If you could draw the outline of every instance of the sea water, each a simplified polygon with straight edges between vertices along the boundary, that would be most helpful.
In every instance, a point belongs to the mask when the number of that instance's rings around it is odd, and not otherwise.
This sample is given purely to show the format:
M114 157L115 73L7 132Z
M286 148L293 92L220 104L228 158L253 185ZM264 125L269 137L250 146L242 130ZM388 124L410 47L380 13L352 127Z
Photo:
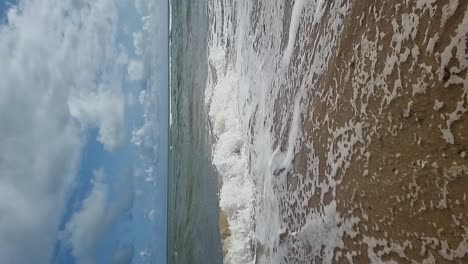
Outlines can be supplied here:
M170 71L170 106L171 110L170 123L170 131L168 205L168 263L222 263L222 254L218 220L219 211L218 198L218 177L212 163L210 127L207 108L204 102L204 93L206 85L207 71L207 38L208 34L207 1L203 0L188 1L180 0L171 2Z

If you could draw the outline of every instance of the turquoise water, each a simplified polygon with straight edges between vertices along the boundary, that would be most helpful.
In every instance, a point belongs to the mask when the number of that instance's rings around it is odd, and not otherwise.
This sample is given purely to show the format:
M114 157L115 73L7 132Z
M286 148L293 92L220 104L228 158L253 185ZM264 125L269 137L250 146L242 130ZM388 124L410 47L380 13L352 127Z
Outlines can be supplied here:
M207 71L207 31L208 27L207 2L203 0L189 1L180 0L172 1L171 64L171 114L172 124L170 128L169 176L168 191L168 263L222 263L222 254L218 222L219 208L218 201L217 176L211 161L211 142L207 108L204 103L204 93L206 85Z

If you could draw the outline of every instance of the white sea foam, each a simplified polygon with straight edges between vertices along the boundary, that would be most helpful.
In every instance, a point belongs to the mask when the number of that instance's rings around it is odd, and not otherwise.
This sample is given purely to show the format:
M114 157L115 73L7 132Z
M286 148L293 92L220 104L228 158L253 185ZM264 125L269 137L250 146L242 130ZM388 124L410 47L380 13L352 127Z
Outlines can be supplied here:
M220 191L220 208L226 213L231 236L223 241L224 247L227 251L224 257L224 263L254 263L254 251L252 247L254 224L254 183L248 172L247 146L242 125L242 116L239 97L240 89L240 73L233 60L229 58L227 43L228 32L232 33L229 14L230 6L224 5L224 18L220 7L209 9L214 13L210 14L217 23L212 23L212 27L209 46L209 73L205 95L205 103L209 105L209 114L212 125L212 131L215 138L215 143L213 149L213 162L217 169L221 178L222 185ZM212 2L212 4L220 4L220 2Z
M283 63L285 66L289 65L294 48L297 33L299 26L299 24L304 6L305 2L305 0L296 0L293 7L291 17L289 32L289 36L288 43L284 51L283 59ZM323 2L323 0L320 1Z
M239 88L237 72L230 66L226 69L224 50L219 49L212 52L209 60L212 66L212 78L209 83L205 99L211 104L209 114L212 121L213 131L216 141L213 151L213 162L219 172L222 182L220 193L220 207L226 213L231 231L231 236L223 242L229 250L224 262L231 263L247 263L252 262L253 258L251 246L253 226L253 183L247 172L247 159L245 153L245 144L242 131L237 95ZM218 80L212 80L215 75Z
M228 252L225 258L225 263L279 263L287 256L288 251L285 245L281 245L279 235L287 230L280 212L280 197L286 193L278 193L275 186L284 186L286 179L286 173L278 175L278 171L291 171L293 160L299 150L303 131L302 127L301 116L307 108L308 101L305 85L294 86L299 89L293 99L294 105L281 115L292 116L283 123L274 125L273 113L275 108L275 102L281 89L294 89L288 75L288 69L295 49L300 49L305 39L300 33L300 25L303 18L309 19L315 26L320 23L325 10L325 1L321 0L306 4L305 0L296 0L292 8L290 25L287 32L283 32L282 20L278 18L278 14L283 14L284 5L275 1L266 1L262 16L258 17L256 33L251 33L250 15L255 11L249 2L238 2L234 7L238 9L232 13L231 1L214 1L209 4L211 23L209 45L209 76L205 93L205 102L209 105L213 131L216 141L213 152L213 162L219 170L223 183L220 193L220 208L226 212L232 235L225 242ZM336 206L331 205L325 208L327 212L317 212L310 215L302 229L291 235L321 251L323 239L317 240L309 235L313 233L322 238L333 237L334 239L326 249L333 252L333 245L340 244L342 233L349 232L357 220L342 221L336 210ZM326 70L327 63L337 42L341 22L339 15L346 10L345 6L331 14L338 17L330 27L330 33L315 42L316 46L322 47L316 54L317 58L310 69L310 76L306 75L304 79L310 82L313 74L320 74ZM274 143L276 138L271 129L275 125L279 125L282 131L289 126L286 148L282 149ZM335 149L343 162L334 167L345 164L350 150ZM342 224L342 228L332 231L318 223L329 223L334 226ZM264 253L255 254L253 244L261 246ZM314 152L311 148L311 167L318 166L314 161ZM300 202L299 193L293 193L291 199ZM282 36L287 36L286 48L282 49ZM316 182L305 180L304 185L317 184ZM333 185L334 175L329 175L330 185ZM255 34L266 34L260 40ZM345 127L343 133L351 133ZM255 261L254 255L261 257ZM320 186L333 189L333 186ZM299 56L310 56L310 54L303 54ZM350 130L355 127L350 123ZM230 17L234 13L238 17Z

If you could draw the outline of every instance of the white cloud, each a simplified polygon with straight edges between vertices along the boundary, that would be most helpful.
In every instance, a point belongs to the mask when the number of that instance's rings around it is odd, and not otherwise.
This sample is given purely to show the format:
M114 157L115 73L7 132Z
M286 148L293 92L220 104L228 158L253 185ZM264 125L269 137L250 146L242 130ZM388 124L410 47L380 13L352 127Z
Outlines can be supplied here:
M153 20L154 20L152 16L145 16L141 18L141 21L143 25L142 27L144 32L151 32L152 29L154 24L152 21Z
M140 103L141 104L143 105L145 101L146 90L145 92L145 90L141 90L139 94L138 99Z
M94 172L93 187L90 194L83 202L81 209L75 213L67 224L63 234L64 240L71 248L73 254L77 259L80 264L96 263L96 251L97 247L103 238L107 230L113 226L123 214L127 212L132 206L134 198L132 174L131 171L124 173L117 188L120 197L117 200L110 203L108 186L105 182L105 176L103 170L101 169Z
M154 179L155 166L159 163L160 129L160 113L153 110L158 107L159 97L159 91L153 81L149 89L140 91L139 100L142 105L144 113L143 116L143 123L140 127L134 128L132 132L131 143L133 143L140 157L144 161L145 173L147 176L146 181L152 184L155 184Z
M18 264L27 263L49 263L60 223L64 213L65 203L76 179L83 142L83 129L92 126L100 128L99 140L110 149L118 145L123 119L121 78L125 70L123 65L115 60L120 56L115 42L117 18L116 8L113 0L22 0L18 11L12 10L8 12L7 24L0 25L0 212L0 263ZM91 200L104 199L99 190ZM89 205L89 210L98 211L97 205ZM85 222L86 215L77 218Z
M109 91L102 91L99 93L92 93L71 97L68 102L71 115L84 124L88 126L94 126L99 127L99 137L96 139L104 145L106 149L111 151L118 147L124 136L124 127L123 129L124 117L125 99L122 94Z
M142 15L144 10L143 11L144 7L144 0L135 0L135 7L137 11L140 15Z
M108 188L104 182L104 175L102 170L97 170L95 174L93 182L93 188L90 195L85 199L81 210L75 213L70 221L66 224L66 240L71 246L73 254L77 259L79 263L95 263L95 251L104 233L107 229L108 220L107 215L108 192Z
M135 50L135 54L138 55L142 55L143 53L144 43L143 34L140 30L139 32L135 32L131 35L133 35L133 43Z
M144 65L142 61L138 60L130 60L127 67L128 67L128 76L129 80L134 81L138 81L143 79L144 75Z
M160 130L159 121L160 113L155 111L159 97L159 92L153 82L151 86L148 90L142 90L139 95L139 100L142 105L144 113L143 116L143 122L141 126L133 129L132 133L131 142L135 147L140 157L144 163L145 169L145 173L147 176L146 181L154 185L154 168L159 162Z
M149 164L154 164L158 159L159 134L159 128L156 122L154 122L148 118L150 115L145 115L145 120L143 125L139 128L135 128L132 132L132 136L131 141L135 146L137 150L143 159L145 161Z

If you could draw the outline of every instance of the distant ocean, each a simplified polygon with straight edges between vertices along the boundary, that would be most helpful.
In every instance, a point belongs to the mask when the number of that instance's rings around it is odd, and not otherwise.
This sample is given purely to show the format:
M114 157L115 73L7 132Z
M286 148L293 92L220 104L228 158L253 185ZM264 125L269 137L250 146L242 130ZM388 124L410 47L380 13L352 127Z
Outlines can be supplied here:
M168 263L222 263L222 250L218 222L219 208L218 197L217 176L211 161L211 147L210 128L207 109L204 102L207 73L207 41L208 35L207 0L188 1L184 0L177 0L171 2L172 16L171 20L172 28L170 39L170 102L171 106L170 127L169 174L168 193Z

